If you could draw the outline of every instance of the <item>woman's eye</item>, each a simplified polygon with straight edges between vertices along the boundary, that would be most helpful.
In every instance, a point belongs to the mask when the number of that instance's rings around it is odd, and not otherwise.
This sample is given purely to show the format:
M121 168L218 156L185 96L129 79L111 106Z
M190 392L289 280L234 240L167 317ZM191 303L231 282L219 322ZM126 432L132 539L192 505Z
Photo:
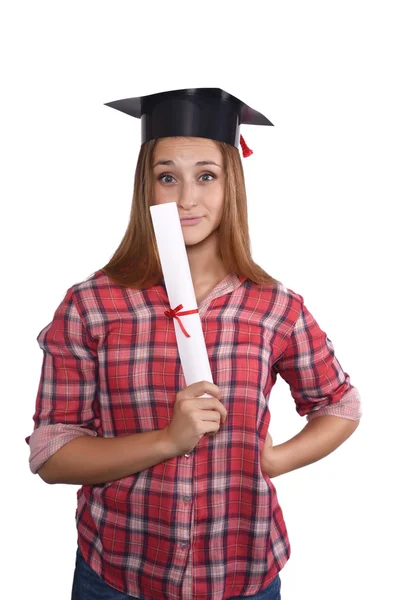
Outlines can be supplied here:
M215 178L213 174L209 173L205 173L207 174L204 174L200 177L210 177L213 179L209 179L206 181L211 181Z
M158 177L158 180L163 180L164 178L168 178L172 179L172 176L171 175L163 174ZM170 183L168 182L163 182L166 183Z
M175 178L171 175L167 174L163 174L159 175L157 179L167 184L171 182L171 180ZM215 179L214 175L210 173L205 173L200 176L200 178L205 182L211 181ZM203 179L201 178L208 177L212 179Z

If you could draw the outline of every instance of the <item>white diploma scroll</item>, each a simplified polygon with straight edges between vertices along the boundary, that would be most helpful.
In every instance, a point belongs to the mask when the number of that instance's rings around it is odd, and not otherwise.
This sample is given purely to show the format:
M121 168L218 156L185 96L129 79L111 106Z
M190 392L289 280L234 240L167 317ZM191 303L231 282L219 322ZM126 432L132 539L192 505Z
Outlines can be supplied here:
M185 335L176 317L171 319L174 324L177 343L184 376L187 386L199 381L205 381L213 382L200 316L198 312L180 316L183 311L198 310L181 224L177 207L175 201L163 204L150 206L150 210L158 248L162 270L171 311L175 311L178 306L183 305L176 313L189 336ZM214 396L204 393L200 398L209 398Z

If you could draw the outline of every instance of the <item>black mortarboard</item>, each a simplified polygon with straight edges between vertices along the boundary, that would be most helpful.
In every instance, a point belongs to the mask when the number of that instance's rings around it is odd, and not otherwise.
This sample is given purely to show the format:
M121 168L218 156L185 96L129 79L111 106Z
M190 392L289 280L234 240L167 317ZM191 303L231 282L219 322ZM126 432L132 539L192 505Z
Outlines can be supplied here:
M172 90L140 97L122 99L104 104L127 114L141 119L141 144L153 139L174 136L183 136L202 137L225 142L236 147L241 144L244 156L248 156L252 151L248 149L239 131L240 124L265 125L274 126L266 117L229 93L219 88L193 88L189 89Z

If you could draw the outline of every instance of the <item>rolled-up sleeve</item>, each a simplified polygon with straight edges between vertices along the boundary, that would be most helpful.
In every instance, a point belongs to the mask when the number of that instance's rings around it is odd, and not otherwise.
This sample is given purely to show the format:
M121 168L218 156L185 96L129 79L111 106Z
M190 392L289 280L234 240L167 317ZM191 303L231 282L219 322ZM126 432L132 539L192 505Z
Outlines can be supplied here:
M74 287L70 287L56 310L53 319L37 336L38 343L43 352L42 368L36 400L36 406L33 418L34 424L34 432L24 439L30 447L29 467L32 473L37 473L46 460L65 444L74 439L83 435L96 436L100 425L100 420L96 404L98 375L97 343L90 335L77 308Z
M362 417L360 392L350 381L350 377L342 368L335 354L333 343L319 326L315 319L304 304L304 299L299 295L301 299L301 306L298 318L292 331L287 340L287 344L283 352L273 367L289 385L291 394L295 401L297 413L301 416L306 416L308 421L319 416L330 415L353 420L358 420Z

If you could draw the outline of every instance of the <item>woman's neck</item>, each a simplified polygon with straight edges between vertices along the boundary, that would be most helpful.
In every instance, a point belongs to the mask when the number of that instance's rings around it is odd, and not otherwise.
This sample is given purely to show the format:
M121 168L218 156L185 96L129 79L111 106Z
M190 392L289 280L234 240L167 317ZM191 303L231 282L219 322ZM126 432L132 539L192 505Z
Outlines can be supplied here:
M217 282L223 279L229 274L224 265L220 255L218 246L211 240L205 240L209 244L199 244L192 246L186 246L191 274L194 285L206 285L210 283Z

